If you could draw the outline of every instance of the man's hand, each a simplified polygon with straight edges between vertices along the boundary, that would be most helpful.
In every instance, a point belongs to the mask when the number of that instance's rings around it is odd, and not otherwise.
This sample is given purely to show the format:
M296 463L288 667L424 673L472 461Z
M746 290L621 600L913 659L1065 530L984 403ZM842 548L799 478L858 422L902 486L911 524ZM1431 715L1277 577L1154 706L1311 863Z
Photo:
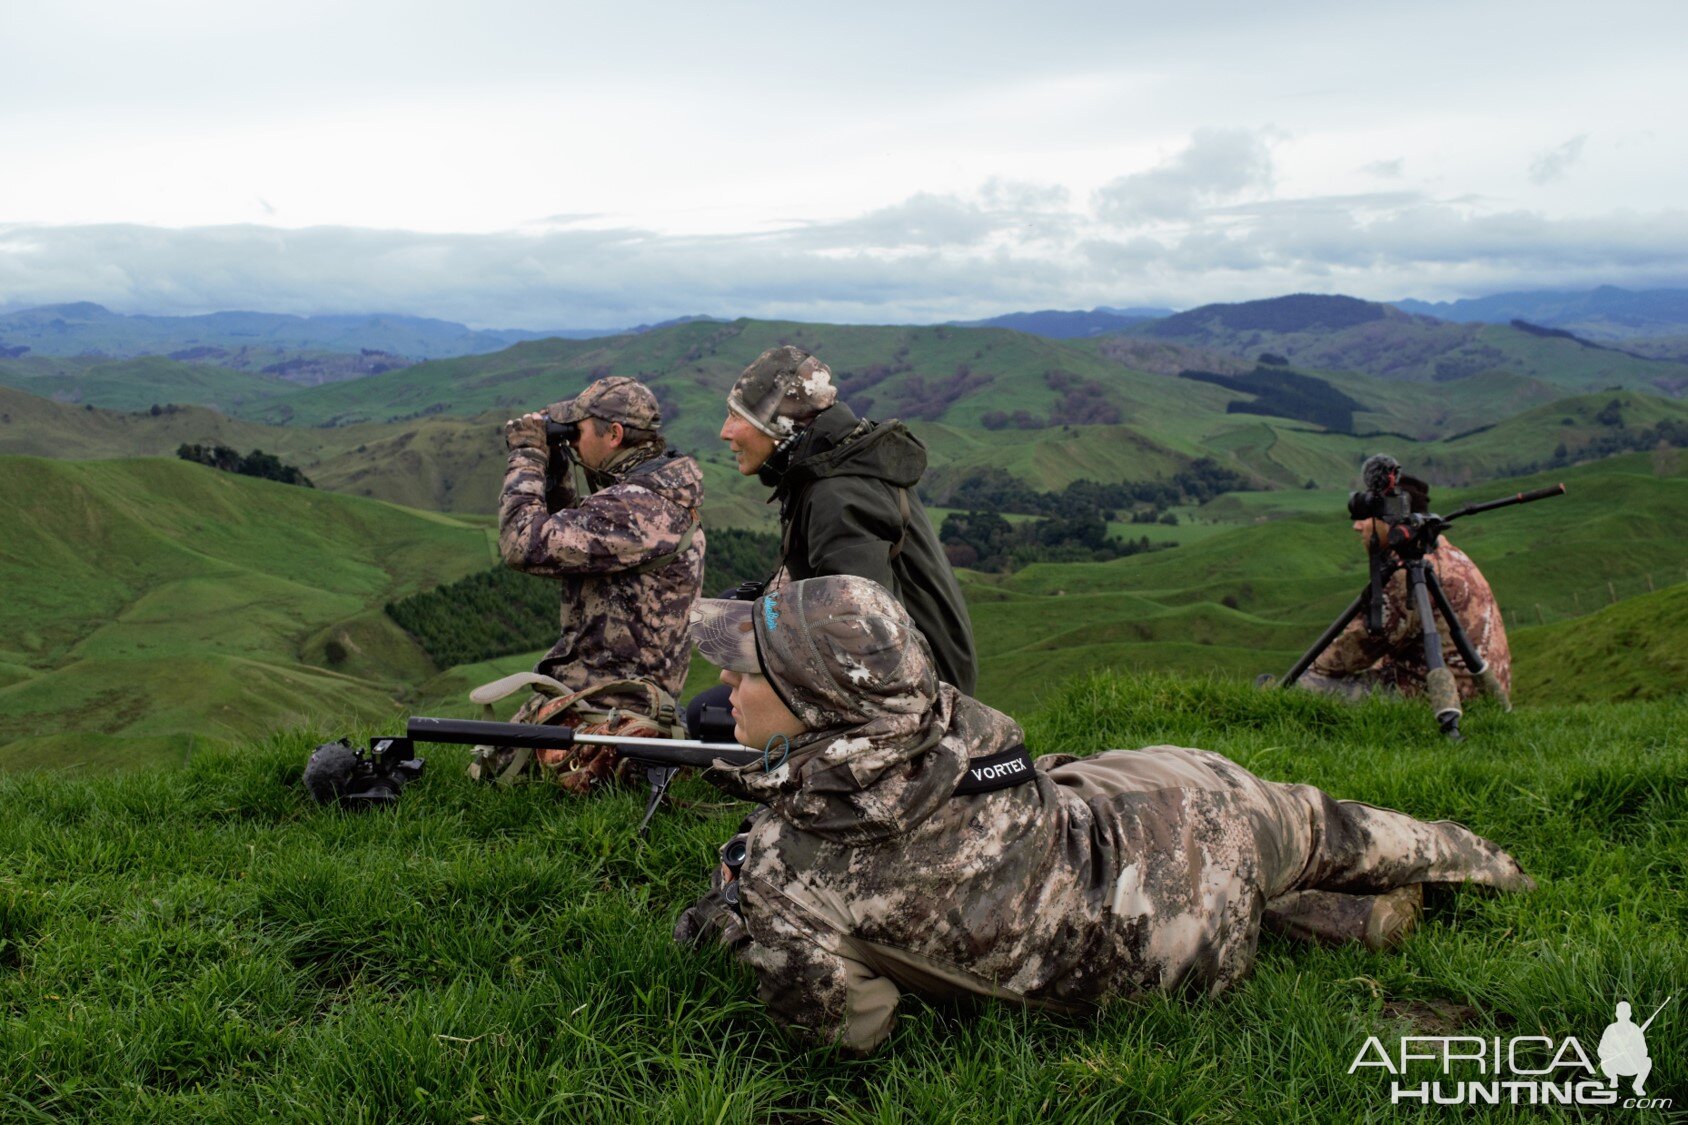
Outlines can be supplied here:
M533 448L543 452L547 450L546 422L543 413L533 412L508 421L504 425L504 432L507 448L513 450L520 448Z

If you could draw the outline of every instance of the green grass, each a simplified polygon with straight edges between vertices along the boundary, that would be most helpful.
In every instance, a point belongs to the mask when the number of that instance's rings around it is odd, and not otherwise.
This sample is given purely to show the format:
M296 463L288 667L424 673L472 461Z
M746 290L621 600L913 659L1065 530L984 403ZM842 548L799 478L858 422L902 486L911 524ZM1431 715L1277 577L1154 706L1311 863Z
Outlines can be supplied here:
M1454 896L1397 952L1316 949L1265 939L1251 978L1214 1001L1152 997L1115 1003L1095 1020L1054 1019L995 1005L932 1008L908 999L889 1047L867 1062L791 1047L759 1010L751 975L719 950L679 951L666 937L743 808L680 807L664 813L646 844L631 838L642 800L633 793L574 803L536 786L503 792L471 785L458 749L433 748L428 773L389 814L349 815L312 806L297 783L312 737L301 731L229 752L198 753L186 767L80 779L41 773L0 777L6 874L0 876L0 1115L9 1120L584 1121L802 1122L1219 1120L1321 1122L1395 1119L1375 1072L1346 1073L1367 1034L1576 1035L1590 1052L1620 997L1649 1012L1688 977L1688 948L1675 938L1688 923L1688 706L1681 701L1469 712L1465 745L1444 745L1417 706L1379 701L1360 708L1200 679L1095 677L1076 680L1027 724L1036 751L1173 743L1212 747L1270 778L1317 783L1340 795L1461 821L1510 848L1542 885L1529 897ZM1655 1094L1688 1096L1688 1019L1667 1011L1649 1031ZM681 797L713 804L713 790L690 780ZM1514 1120L1493 1110L1472 1120Z
M1627 599L1584 617L1521 631L1512 643L1515 670L1515 690L1534 698L1570 702L1665 698L1682 693L1688 684L1688 582L1673 587Z

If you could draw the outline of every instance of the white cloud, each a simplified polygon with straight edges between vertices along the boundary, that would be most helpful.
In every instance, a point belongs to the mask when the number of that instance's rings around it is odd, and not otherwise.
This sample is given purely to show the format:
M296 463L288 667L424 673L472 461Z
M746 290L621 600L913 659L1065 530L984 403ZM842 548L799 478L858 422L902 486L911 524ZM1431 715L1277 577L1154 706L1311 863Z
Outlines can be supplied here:
M1246 192L1264 192L1271 187L1273 169L1270 151L1264 134L1242 129L1200 129L1192 136L1187 147L1155 167L1117 178L1096 191L1094 203L1100 217L1123 226L1152 220L1185 218L1204 205L1235 198Z

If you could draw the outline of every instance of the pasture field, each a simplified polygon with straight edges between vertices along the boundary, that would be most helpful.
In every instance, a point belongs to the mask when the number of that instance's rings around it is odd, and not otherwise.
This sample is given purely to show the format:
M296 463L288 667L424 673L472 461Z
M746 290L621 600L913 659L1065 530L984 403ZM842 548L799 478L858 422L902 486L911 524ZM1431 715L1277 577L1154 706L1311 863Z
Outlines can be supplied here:
M1098 674L1073 680L1026 722L1033 749L1086 751L1170 742L1216 749L1269 778L1318 783L1335 794L1463 822L1508 847L1541 884L1530 896L1447 895L1405 945L1384 954L1263 939L1254 975L1216 999L1152 996L1116 1000L1093 1019L1055 1019L999 1005L933 1007L907 997L891 1043L866 1061L791 1046L755 1002L753 976L721 950L681 951L667 935L745 807L720 805L703 781L687 780L644 844L632 838L643 798L630 792L577 803L540 786L489 790L463 777L464 753L432 747L427 773L392 810L362 816L314 806L298 783L314 733L300 731L167 767L103 776L1 775L0 974L0 1118L13 1121L550 1121L871 1122L1356 1121L1586 1119L1577 1109L1392 1107L1387 1073L1350 1067L1370 1035L1394 1050L1400 1035L1575 1036L1590 1056L1619 999L1643 1016L1678 993L1646 1034L1655 1066L1647 1093L1673 1099L1675 1110L1627 1110L1633 1121L1671 1120L1688 1101L1688 1015L1679 1007L1688 961L1688 705L1685 700L1471 709L1464 745L1445 744L1414 705L1376 701L1358 708L1203 678Z

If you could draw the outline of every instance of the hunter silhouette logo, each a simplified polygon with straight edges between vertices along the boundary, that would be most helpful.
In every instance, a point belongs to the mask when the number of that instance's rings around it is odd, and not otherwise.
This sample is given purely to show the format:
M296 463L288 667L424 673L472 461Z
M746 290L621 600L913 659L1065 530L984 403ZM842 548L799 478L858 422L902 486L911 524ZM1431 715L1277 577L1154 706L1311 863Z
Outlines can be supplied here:
M1377 1036L1368 1036L1347 1072L1352 1075L1364 1068L1378 1068L1388 1073L1391 1104L1450 1105L1599 1105L1635 1109L1671 1109L1672 1098L1647 1096L1644 1085L1654 1067L1644 1038L1647 1030L1674 996L1661 1003L1643 1024L1635 1024L1628 1000L1615 1004L1615 1018L1602 1033L1593 1059L1575 1036L1524 1035L1509 1038L1470 1036L1402 1036L1392 1054ZM1621 1080L1630 1079L1633 1096L1619 1089Z
M1633 1077L1633 1091L1638 1096L1646 1094L1642 1086L1652 1067L1644 1036L1646 1030L1672 997L1668 997L1646 1022L1638 1026L1631 1019L1631 1005L1626 1001L1619 1001L1615 1011L1616 1020L1606 1028L1599 1042L1598 1051L1601 1071L1608 1077L1612 1086L1617 1087L1620 1077Z

